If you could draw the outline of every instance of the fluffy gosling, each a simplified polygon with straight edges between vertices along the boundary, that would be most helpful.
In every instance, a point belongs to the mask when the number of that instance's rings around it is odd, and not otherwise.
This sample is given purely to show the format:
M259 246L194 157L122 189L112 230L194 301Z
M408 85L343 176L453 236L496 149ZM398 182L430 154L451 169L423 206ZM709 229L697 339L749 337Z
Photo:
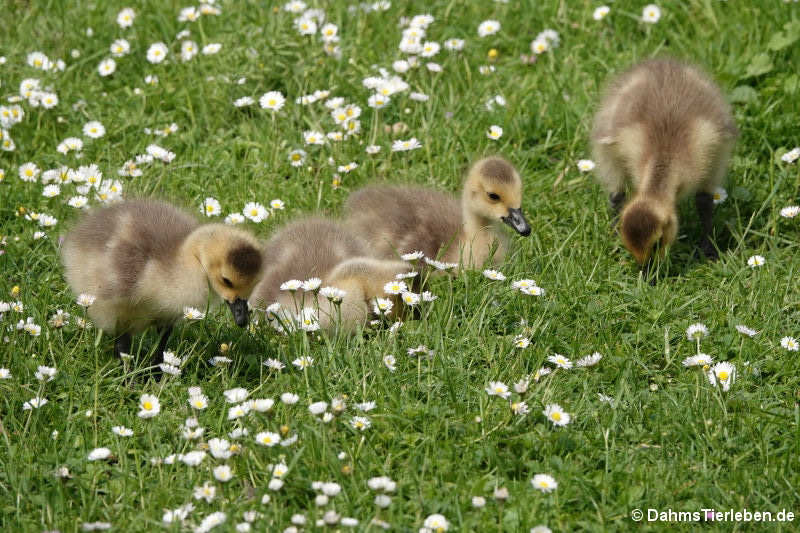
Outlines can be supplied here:
M508 239L500 226L505 223L525 237L532 231L521 210L522 180L513 165L501 157L487 157L473 164L466 176L460 201L453 196L426 188L397 186L373 186L364 188L351 194L346 204L346 222L353 231L368 242L375 256L382 258L395 258L400 254L421 250L427 257L458 263L469 268L481 267L488 259L494 246L497 250L491 260L497 264L506 253Z
M411 269L407 263L368 257L368 253L364 242L339 222L317 217L312 217L291 223L272 236L264 247L264 254L270 261L252 295L251 303L254 308L264 309L276 303L281 307L269 311L268 316L278 330L292 330L298 327L330 329L338 325L345 331L351 331L368 320L369 304L374 298L383 296L383 286L397 274ZM305 292L297 286L280 288L285 282L307 280L318 277L320 285ZM342 290L344 294L331 298L319 293L319 289L327 286Z
M643 267L651 258L653 249L657 244L661 252L676 239L678 227L676 202L693 193L702 228L699 246L708 259L716 259L718 254L710 239L713 226L713 191L722 184L738 132L729 107L717 85L700 68L671 59L654 59L639 63L611 81L603 97L595 119L591 138L599 181L608 189L612 207L617 214L625 201L628 186L633 190L633 197L622 209L620 228L623 243Z
M148 200L133 200L89 211L66 236L61 251L66 280L75 294L87 293L97 297L87 312L98 327L109 334L118 335L115 344L115 354L130 353L132 335L154 325L161 331L161 340L152 362L154 366L160 364L173 323L183 315L185 307L206 308L210 289L228 303L237 325L244 327L249 319L247 299L258 279L262 266L262 257L258 241L245 231L221 224L201 225L192 217L166 203Z

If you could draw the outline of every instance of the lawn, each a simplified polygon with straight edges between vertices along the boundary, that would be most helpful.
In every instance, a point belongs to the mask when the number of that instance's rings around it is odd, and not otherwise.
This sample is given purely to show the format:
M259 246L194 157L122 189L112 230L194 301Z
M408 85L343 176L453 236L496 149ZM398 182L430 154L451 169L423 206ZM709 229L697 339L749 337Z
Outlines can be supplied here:
M692 530L700 525L650 521L652 510L698 512L707 530L794 530L796 524L705 520L705 511L800 512L800 351L800 218L784 208L800 203L800 169L790 150L799 145L800 3L780 1L661 1L658 21L642 21L646 1L617 0L599 21L593 15L601 3L585 1L311 1L218 0L201 7L173 1L6 0L0 10L0 104L3 123L0 157L0 524L3 531L284 531L339 530L524 531ZM475 270L430 278L426 288L438 297L399 324L370 327L357 335L306 333L279 336L263 319L239 330L225 308L177 325L168 347L181 360L179 374L151 380L146 360L158 341L155 331L141 337L125 366L112 356L113 340L92 327L63 278L57 245L83 209L130 197L163 197L209 221L236 221L262 238L304 213L340 216L348 193L375 181L418 184L458 193L465 168L479 156L501 153L516 165L524 178L523 208L534 231L528 238L512 235L509 255L497 268L507 279L494 281ZM660 53L688 59L707 68L731 100L740 134L723 200L715 209L716 262L706 262L695 246L700 226L690 201L682 205L679 238L657 269L655 286L642 277L611 224L606 194L577 161L591 158L587 136L603 80L634 62ZM723 388L708 365L685 366L684 360L699 353L736 367ZM409 55L398 46L409 28L434 44ZM396 76L381 107L364 79ZM247 202L261 202L269 215L257 223L240 215ZM338 125L331 107L355 105L361 114ZM527 296L511 283L533 279L543 294ZM543 412L554 404L565 412L558 425ZM394 143L415 138L420 148L394 151ZM287 101L274 105L261 96L273 90ZM323 144L308 144L306 132L319 132Z

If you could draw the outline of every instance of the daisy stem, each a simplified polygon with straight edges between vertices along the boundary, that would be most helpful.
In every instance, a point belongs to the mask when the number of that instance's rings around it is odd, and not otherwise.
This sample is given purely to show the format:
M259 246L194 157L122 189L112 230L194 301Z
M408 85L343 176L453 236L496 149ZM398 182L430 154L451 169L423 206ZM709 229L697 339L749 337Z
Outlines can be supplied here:
M375 109L373 117L373 122L371 130L370 139L369 145L374 145L376 141L378 131L379 123L379 110Z

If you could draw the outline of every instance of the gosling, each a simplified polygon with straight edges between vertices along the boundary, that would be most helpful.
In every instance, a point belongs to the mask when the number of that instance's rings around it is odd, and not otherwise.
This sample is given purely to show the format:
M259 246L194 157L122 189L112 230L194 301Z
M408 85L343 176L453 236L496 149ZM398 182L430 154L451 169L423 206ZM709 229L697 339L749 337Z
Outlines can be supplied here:
M606 90L595 118L591 138L598 179L608 190L611 207L618 217L621 208L620 230L623 243L643 268L650 261L654 247L658 246L661 254L676 238L678 227L676 203L684 197L694 194L696 207L701 223L699 246L707 259L716 260L719 255L710 238L713 228L713 192L722 184L738 132L729 107L717 85L700 68L671 59L654 59L639 63L613 80ZM623 207L628 186L633 190L633 198Z
M365 242L339 222L317 217L310 217L287 225L270 238L264 248L264 255L271 259L251 297L252 307L262 310L276 303L280 306L267 313L277 330L290 331L297 327L312 326L331 331L337 325L344 331L352 332L360 324L366 323L369 313L369 303L382 296L385 283L394 279L396 274L409 271L411 266L404 262L369 258ZM297 282L318 278L318 284L303 291ZM344 293L328 293L319 289L327 286L338 289ZM293 286L280 287L287 282L295 282Z
M459 264L468 268L480 267L488 260L493 249L492 262L497 263L504 258L509 241L501 227L502 223L507 224L522 236L530 235L531 229L521 209L522 180L514 166L505 159L496 156L482 159L473 164L467 173L460 201L451 195L425 188L394 186L371 186L357 191L350 196L346 204L346 223L357 234L367 240L376 258L395 258L400 254L422 251L426 257Z
M200 225L195 218L168 204L149 200L134 200L92 210L66 235L61 251L66 280L75 294L87 293L96 299L87 312L99 329L116 336L115 355L130 354L132 336L154 325L162 335L152 361L153 367L163 362L163 352L173 325L184 313L184 307L204 308L208 302L210 286L214 293L226 301L238 326L245 327L248 321L247 299L259 278L263 263L259 242L247 232L222 224Z

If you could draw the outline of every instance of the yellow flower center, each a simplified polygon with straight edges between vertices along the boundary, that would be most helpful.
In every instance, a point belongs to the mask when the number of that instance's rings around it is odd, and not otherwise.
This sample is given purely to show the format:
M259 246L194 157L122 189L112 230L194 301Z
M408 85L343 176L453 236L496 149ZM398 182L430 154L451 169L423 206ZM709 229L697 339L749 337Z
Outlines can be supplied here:
M153 406L151 402L147 401L145 401L144 403L143 401L142 407L146 410L152 410Z
M555 412L551 414L551 418L555 421L560 421L562 418L561 414L559 412Z
M727 381L727 380L729 377L729 373L725 371L720 371L718 374L719 379L722 381Z

